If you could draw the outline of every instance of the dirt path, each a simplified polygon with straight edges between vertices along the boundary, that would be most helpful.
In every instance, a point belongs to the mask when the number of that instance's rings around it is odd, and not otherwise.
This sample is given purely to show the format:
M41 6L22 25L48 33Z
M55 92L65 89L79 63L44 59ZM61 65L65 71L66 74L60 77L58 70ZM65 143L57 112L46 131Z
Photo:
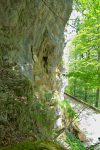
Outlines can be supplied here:
M95 109L90 108L89 106L79 102L69 96L65 96L65 97L70 103L73 108L79 115L79 117L80 129L85 133L86 137L86 142L83 143L87 146L89 146L94 145L98 143L100 143L99 139L97 138L100 138L100 112L95 110ZM99 149L96 150L100 150L100 146Z

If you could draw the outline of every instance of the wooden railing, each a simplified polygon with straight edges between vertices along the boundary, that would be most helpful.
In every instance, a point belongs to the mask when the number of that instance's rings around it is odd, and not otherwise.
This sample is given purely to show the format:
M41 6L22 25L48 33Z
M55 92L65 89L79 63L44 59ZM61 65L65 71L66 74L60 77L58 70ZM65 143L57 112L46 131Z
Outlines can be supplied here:
M91 105L86 102L75 97L67 93L64 93L66 98L66 96L69 97L74 100L84 105L88 108L90 108L99 113L100 113L100 109L97 108Z

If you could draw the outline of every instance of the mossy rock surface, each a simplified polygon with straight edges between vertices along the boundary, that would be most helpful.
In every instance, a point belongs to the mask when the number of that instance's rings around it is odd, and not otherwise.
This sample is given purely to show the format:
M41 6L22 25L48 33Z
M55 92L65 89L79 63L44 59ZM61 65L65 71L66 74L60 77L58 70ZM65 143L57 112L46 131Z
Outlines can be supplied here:
M62 146L57 143L48 141L41 141L33 142L27 141L29 142L24 142L10 146L1 148L0 150L64 150L66 149L62 147Z
M32 134L32 130L33 128L32 121L32 114L31 110L30 110L32 106L31 105L33 91L31 82L19 71L17 70L12 70L12 68L10 67L0 67L0 146L11 145L9 144L16 143L16 141L21 141L27 138L29 138L30 134L30 130Z

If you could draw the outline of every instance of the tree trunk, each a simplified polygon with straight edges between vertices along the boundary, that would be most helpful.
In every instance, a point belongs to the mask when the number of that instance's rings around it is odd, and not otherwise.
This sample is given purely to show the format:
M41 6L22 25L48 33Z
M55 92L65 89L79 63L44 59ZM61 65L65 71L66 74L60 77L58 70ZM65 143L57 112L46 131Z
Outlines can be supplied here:
M87 100L87 88L85 88L84 99L86 102Z
M98 107L99 103L99 95L100 91L99 86L96 91L96 99L95 106ZM98 67L98 83L100 83L100 67ZM100 59L100 52L98 52L98 63Z
M74 81L73 93L74 96L76 96L76 78Z
M100 92L99 88L97 88L96 93L96 98L95 107L98 107L99 103L99 90Z

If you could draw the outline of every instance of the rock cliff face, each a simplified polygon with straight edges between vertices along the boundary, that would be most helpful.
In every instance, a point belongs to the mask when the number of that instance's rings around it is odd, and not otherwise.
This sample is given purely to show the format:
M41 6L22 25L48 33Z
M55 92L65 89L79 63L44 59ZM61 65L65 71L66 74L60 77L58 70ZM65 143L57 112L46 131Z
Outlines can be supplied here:
M0 0L0 66L11 66L13 70L19 69L20 71L32 81L33 87L33 94L37 99L42 100L45 94L49 92L53 95L56 91L60 94L60 77L62 65L61 62L63 52L64 42L64 28L69 18L71 12L72 6L72 0ZM49 97L49 104L50 102L50 95Z
M18 64L21 68L24 74L25 74L30 78L33 80L34 87L36 86L39 88L44 87L47 91L47 89L54 90L58 90L56 83L57 78L55 74L59 73L59 68L63 52L63 45L64 41L63 37L64 29L66 23L69 17L71 11L71 7L72 1L70 0L61 0L63 1L57 0L53 1L49 0L48 1L42 0L19 0L21 1L16 0L12 1L12 0L7 1L5 0L1 0L0 3L0 43L1 63L14 63Z

